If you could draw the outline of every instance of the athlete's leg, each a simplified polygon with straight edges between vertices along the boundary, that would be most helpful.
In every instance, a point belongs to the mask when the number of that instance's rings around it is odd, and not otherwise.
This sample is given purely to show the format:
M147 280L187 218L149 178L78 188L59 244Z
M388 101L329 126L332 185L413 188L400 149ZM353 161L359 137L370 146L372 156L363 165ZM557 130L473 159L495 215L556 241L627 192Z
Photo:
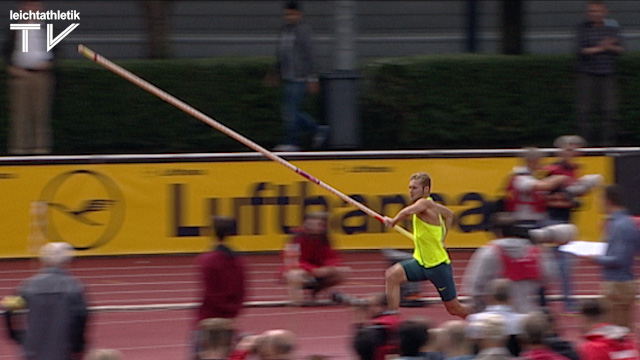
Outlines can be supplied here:
M348 268L344 267L329 266L315 269L314 268L313 274L319 281L318 287L316 290L316 292L338 285L343 282L346 278L346 273L348 272Z
M425 270L427 277L435 286L448 312L453 315L465 319L472 311L472 305L464 305L459 302L453 276L453 272L451 264L444 263L431 268L425 268Z
M444 301L444 304L449 314L460 317L464 319L470 314L472 313L472 307L469 305L465 305L460 302L457 297L452 300L448 301Z
M385 273L386 283L386 292L388 305L388 309L392 311L397 311L399 307L400 303L400 285L408 281L407 278L406 273L403 267L400 263L396 263L387 269Z

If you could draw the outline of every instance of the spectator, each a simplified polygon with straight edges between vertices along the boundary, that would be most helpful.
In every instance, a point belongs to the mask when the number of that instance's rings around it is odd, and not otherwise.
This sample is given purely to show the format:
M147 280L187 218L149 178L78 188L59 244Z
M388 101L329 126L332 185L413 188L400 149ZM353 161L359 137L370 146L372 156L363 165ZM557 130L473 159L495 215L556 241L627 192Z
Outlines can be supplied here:
M303 14L300 3L296 1L287 1L284 10L284 18L286 23L280 32L277 54L277 63L274 71L270 72L265 79L267 84L273 86L277 85L280 80L282 81L282 114L285 132L285 137L283 143L275 147L274 151L300 151L300 130L306 130L313 136L312 143L312 148L318 148L325 143L328 133L328 126L318 126L311 116L301 109L306 93L315 94L319 91L319 84L317 74L313 44L313 33L310 26L303 21Z
M427 342L423 347L420 354L422 360L443 360L444 358L442 338L442 329L436 327L436 328L430 326L428 321L425 319L423 320L428 326L428 338Z
M487 286L493 279L506 278L512 280L509 297L514 310L520 313L527 313L536 309L538 305L536 300L539 288L555 275L555 265L552 255L544 247L534 244L527 238L528 232L526 227L521 227L510 213L497 213L492 216L491 224L493 231L497 238L475 251L466 267L463 279L464 286L473 299L477 310L484 310L486 296L490 293Z
M579 353L582 360L635 360L640 359L640 355L637 348L635 338L630 332L628 328L608 323L603 321L607 311L603 303L597 299L592 299L584 302L581 308L582 319L585 333L584 337L586 341L579 346Z
M380 332L374 328L370 327L362 327L358 329L353 341L353 346L360 360L375 360L379 358L376 355L378 351L377 350L383 341L380 337Z
M543 221L548 220L546 198L547 193L552 190L569 182L570 178L565 175L554 175L541 179L535 178L535 172L540 169L540 158L544 155L538 148L524 148L522 155L524 166L515 166L510 176L506 191L506 195L504 201L505 210L513 213L514 218L519 222L534 226L543 225Z
M489 292L488 301L488 305L484 311L470 315L467 319L470 322L481 322L486 317L495 314L501 315L505 322L505 334L507 341L506 345L510 352L514 356L518 356L520 352L520 348L517 337L522 334L522 321L526 315L515 312L511 306L510 295L510 286L514 283L507 279L494 279L489 282L488 286Z
M452 320L444 323L439 327L442 329L441 339L442 337L442 346L445 360L470 360L474 358L473 347L467 333L468 329L468 324L466 321L458 320Z
M584 195L593 187L598 185L602 181L602 176L598 175L587 175L579 179L577 172L579 165L574 161L578 153L578 149L584 146L586 142L582 137L574 135L566 135L557 138L554 142L554 146L559 149L559 154L560 160L553 164L543 167L548 176L561 175L565 175L570 178L569 183L557 187L551 190L547 198L547 207L549 218L552 223L569 223L572 211L578 207L578 202L575 197ZM571 284L571 265L572 255L558 251L557 245L554 252L558 261L562 283L565 307L566 311L575 311L575 305L572 299Z
M243 305L245 294L245 270L241 257L225 244L227 237L236 233L236 223L234 219L222 216L214 216L211 220L211 228L215 242L215 248L208 252L199 255L195 260L202 291L202 302L198 309L197 322L211 318L219 318L232 319L237 317ZM194 334L195 355L201 350L203 332L198 328Z
M602 140L602 145L607 146L616 145L617 95L617 84L615 64L616 57L624 52L619 33L617 21L605 19L609 11L603 1L588 1L587 6L587 21L580 26L577 36L578 58L576 67L577 75L577 118L580 135L591 142L590 119L593 103L599 104L603 115Z
M40 250L40 260L43 266L40 272L20 285L18 292L28 310L26 329L18 330L13 328L13 322L8 318L9 331L23 347L26 360L68 360L74 358L82 358L85 348L85 331L88 315L84 292L84 287L81 282L69 273L68 267L73 257L73 248L69 244L61 242L55 242L44 245Z
M553 314L546 308L541 310L546 317L547 321L547 328L548 330L544 341L547 346L552 350L557 353L563 356L572 360L580 360L580 358L572 343L568 341L561 338L559 334Z
M555 352L548 347L545 342L548 326L546 315L540 312L534 312L525 316L523 323L522 346L524 350L520 357L520 358L528 360L567 360L567 358Z
M602 266L604 281L602 285L603 294L610 307L610 321L614 324L627 327L633 331L635 323L635 298L638 292L633 271L633 265L634 257L640 245L640 235L633 219L624 205L624 195L622 189L619 185L610 185L605 188L603 203L604 212L608 215L604 230L604 238L608 245L605 255L587 256L588 259Z
M428 334L429 327L427 321L420 319L415 319L413 320L407 320L402 322L399 327L398 331L400 343L400 359L409 359L418 357L423 358L424 356L422 352L423 347L428 343Z
M216 241L216 247L211 251L200 255L195 259L199 272L200 282L202 286L202 303L198 311L198 321L209 318L235 318L239 313L242 307L245 295L245 272L243 263L240 257L230 248L226 244L227 237L236 233L236 223L234 219L215 215L212 219L212 226Z
M506 341L505 332L505 324L503 316L496 314L490 314L477 323L479 324L472 326L477 332L477 334L472 335L478 339L479 352L474 359L478 360L505 360L513 358L509 351L505 346Z
M232 343L234 331L232 321L231 319L217 318L210 318L199 321L199 328L203 334L201 348L195 359L199 360L227 359L227 358L231 352Z
M113 349L97 349L99 350L94 350L89 353L85 358L85 360L122 360L123 358L122 354L120 351Z
M345 279L348 268L344 267L338 253L332 247L327 232L328 213L323 212L312 212L305 215L303 228L297 233L285 248L285 271L283 275L288 284L291 303L295 305L303 304L303 289L310 289L313 300L319 292L342 283ZM294 260L289 265L288 254L293 246L299 254L299 258Z
M397 331L400 324L400 318L397 312L389 311L387 304L387 298L385 293L380 293L363 300L351 298L341 295L337 302L343 303L347 303L355 307L355 324L360 334L360 329L367 328L373 330L376 334L376 345L374 358L377 360L385 360L387 356L400 353L397 341ZM362 336L364 337L363 341L371 337L365 332Z
M47 154L51 152L52 142L52 134L50 122L55 83L54 68L54 56L52 51L47 51L46 32L42 23L40 31L29 31L15 30L11 32L6 45L5 53L7 64L9 91L9 109L10 127L8 147L8 153L17 155L38 154ZM21 1L20 10L26 12L44 11L44 4L40 1ZM23 51L23 40L28 44L28 51ZM32 24L37 21L27 21ZM28 34L28 39L22 38Z

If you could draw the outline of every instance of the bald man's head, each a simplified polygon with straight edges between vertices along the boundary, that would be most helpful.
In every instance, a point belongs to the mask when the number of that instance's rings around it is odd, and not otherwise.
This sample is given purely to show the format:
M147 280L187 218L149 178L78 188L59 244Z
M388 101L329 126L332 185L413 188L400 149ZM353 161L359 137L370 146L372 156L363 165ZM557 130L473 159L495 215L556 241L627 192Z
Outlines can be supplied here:
M278 329L276 330L269 330L263 333L260 349L260 354L263 360L276 360L291 359L296 345L296 337L290 330Z

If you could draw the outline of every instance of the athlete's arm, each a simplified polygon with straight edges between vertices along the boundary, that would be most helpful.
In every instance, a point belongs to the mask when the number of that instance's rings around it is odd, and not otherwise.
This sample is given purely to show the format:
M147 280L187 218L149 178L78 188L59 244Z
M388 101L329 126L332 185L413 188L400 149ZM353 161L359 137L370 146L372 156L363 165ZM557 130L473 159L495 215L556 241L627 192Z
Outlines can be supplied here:
M450 229L451 229L453 225L454 216L454 212L445 206L441 204L434 202L432 203L435 205L434 209L437 213L443 217L447 231L448 234L449 230Z
M393 218L385 217L385 226L389 227L393 227L400 222L415 214L418 214L433 209L436 203L431 200L424 199L420 199L412 204L404 208Z

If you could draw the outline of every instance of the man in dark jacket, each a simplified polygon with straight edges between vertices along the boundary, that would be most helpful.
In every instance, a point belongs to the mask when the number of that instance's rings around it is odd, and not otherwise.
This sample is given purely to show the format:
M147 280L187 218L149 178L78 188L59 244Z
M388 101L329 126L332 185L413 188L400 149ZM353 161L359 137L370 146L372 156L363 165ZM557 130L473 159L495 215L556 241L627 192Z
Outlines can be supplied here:
M589 117L592 112L593 104L601 104L599 109L602 113L602 146L615 146L616 138L617 98L616 57L625 51L619 35L619 27L615 20L605 19L609 11L603 1L588 1L587 6L587 21L580 26L577 37L577 43L578 61L576 65L577 79L577 114L578 128L582 137L590 142L590 132Z
M275 147L275 151L300 151L299 132L306 131L313 136L312 147L317 148L324 145L328 131L328 127L318 125L302 108L303 101L307 93L316 94L319 90L319 85L313 47L313 33L311 27L303 21L303 13L299 1L287 1L284 10L284 18L286 23L280 32L277 56L277 63L274 71L268 75L266 80L269 85L276 85L280 79L282 83L282 114L285 130L285 134L283 143Z
M70 274L66 268L73 257L73 248L67 243L58 242L47 244L40 249L40 259L43 265L41 271L21 284L18 291L19 295L28 311L26 330L14 329L11 319L7 322L10 334L23 346L25 358L29 360L38 360L42 359L57 360L81 359L85 346L84 334L88 315L84 294L84 288L81 282Z

